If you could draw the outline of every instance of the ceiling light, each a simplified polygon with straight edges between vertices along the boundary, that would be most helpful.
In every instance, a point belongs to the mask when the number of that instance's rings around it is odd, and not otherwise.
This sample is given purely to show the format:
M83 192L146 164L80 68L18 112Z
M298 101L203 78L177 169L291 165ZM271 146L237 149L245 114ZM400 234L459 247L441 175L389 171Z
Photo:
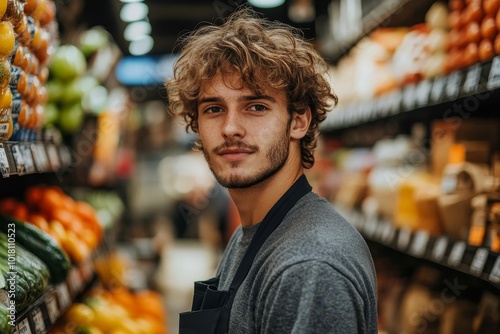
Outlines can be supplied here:
M143 21L136 21L129 24L128 24L124 31L124 38L128 41L132 41L137 40L141 38L146 35L150 35L152 30L152 28L149 22Z
M145 0L119 0L123 3L129 3L138 2L142 2Z
M137 2L133 2L135 3L128 3L123 6L120 12L120 18L125 22L131 22L141 20L147 17L148 11L149 9L147 5L143 3Z
M129 45L129 50L130 54L135 55L135 56L147 54L153 48L154 42L152 37L148 35L144 36L140 39L132 41Z
M278 7L284 4L285 2L285 0L248 0L249 3L253 6L260 8L273 8Z

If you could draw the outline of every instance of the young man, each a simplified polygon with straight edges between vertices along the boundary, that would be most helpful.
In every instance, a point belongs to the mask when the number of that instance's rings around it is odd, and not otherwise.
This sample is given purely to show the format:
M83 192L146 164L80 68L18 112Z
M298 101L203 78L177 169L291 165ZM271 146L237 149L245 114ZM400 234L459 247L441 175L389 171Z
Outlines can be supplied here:
M304 169L313 166L313 154L320 124L338 100L324 76L328 66L308 42L289 26L261 19L247 8L234 13L222 26L204 26L185 38L183 49L174 69L174 78L167 83L171 112L186 119L188 126L200 136L197 146L204 154L209 166L219 183L228 189L238 209L242 225L234 234L224 253L214 278L195 283L192 311L181 314L180 333L274 333L377 333L376 280L372 259L366 244L358 232L323 199L313 193L304 175Z

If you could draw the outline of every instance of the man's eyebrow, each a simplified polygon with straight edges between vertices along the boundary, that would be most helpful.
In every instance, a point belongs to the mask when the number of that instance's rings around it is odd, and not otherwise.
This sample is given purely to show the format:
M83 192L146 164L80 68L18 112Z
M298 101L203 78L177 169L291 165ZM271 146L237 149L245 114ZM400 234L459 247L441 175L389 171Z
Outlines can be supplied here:
M223 101L223 99L219 97L206 97L198 100L198 104L206 103L221 102Z
M245 95L238 98L239 102L244 101L265 100L268 100L272 102L276 102L276 101L273 97L266 95ZM200 99L199 98L198 104L206 103L223 102L224 99L219 97L205 97Z
M243 101L263 100L268 100L272 102L276 102L276 101L273 97L266 95L246 95L238 98L238 100Z

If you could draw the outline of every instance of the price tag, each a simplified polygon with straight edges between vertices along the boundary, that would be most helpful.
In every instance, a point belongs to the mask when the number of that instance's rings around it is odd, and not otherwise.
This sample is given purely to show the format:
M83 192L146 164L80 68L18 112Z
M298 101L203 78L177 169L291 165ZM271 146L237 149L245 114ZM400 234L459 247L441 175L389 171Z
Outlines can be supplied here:
M488 256L489 253L487 249L483 248L478 248L475 253L474 257L471 264L470 271L475 275L480 276L483 272L484 266L487 260Z
M399 231L398 239L397 244L398 248L402 250L406 250L409 244L411 237L411 232L409 229L405 228L401 228Z
M10 168L9 163L4 147L2 143L0 143L0 171L2 175L2 177L9 177L10 175Z
M43 143L39 142L31 145L31 149L36 167L39 172L43 172L48 171L48 161L46 152Z
M500 87L500 56L495 56L497 57L493 58L490 70L488 77L487 85L487 89L490 90Z
M432 253L432 259L435 261L441 261L444 257L448 244L448 239L445 237L439 237L435 242Z
M26 173L26 168L23 155L21 151L20 146L19 144L16 144L12 145L11 150L15 164L16 164L16 170L19 175L27 174Z
M418 231L415 235L412 242L409 252L414 255L419 257L424 255L426 250L427 245L429 240L429 235L427 231Z
M41 309L38 307L35 308L35 309L31 311L31 316L34 327L35 333L40 333L44 332L45 328L45 325Z
M430 97L433 102L439 102L443 99L445 90L446 82L446 77L438 77L433 80L430 96Z
M456 99L460 93L460 89L462 81L463 74L459 71L455 71L448 76L448 79L446 85L446 96L450 99Z
M468 70L464 84L463 89L466 94L473 94L477 92L481 76L482 68L481 64L476 64L472 66Z
M32 334L32 332L29 324L29 320L26 318L25 317L17 326L17 331L21 334Z
M498 256L493 266L489 276L489 280L494 283L496 284L500 284L500 256Z
M36 172L35 166L34 163L29 145L24 144L20 144L19 147L21 153L24 161L25 166L25 170L27 174L31 174Z
M47 152L48 158L52 167L53 172L54 171L58 171L61 167L61 163L57 148L56 147L54 144L49 144L47 147Z
M385 222L384 224L383 222L384 229L382 237L382 242L388 245L391 244L394 239L396 229L395 231L395 229L391 222Z
M415 108L416 102L416 86L412 84L413 85L409 85L404 88L402 101L403 107L407 110L411 110Z
M429 104L429 98L432 87L432 85L430 81L426 79L427 80L422 80L417 86L416 92L416 96L417 102L419 106L425 106Z
M61 284L57 287L56 291L60 309L65 309L70 306L72 302L70 296L67 284Z
M52 294L50 294L45 301L49 318L51 323L55 323L59 316L59 310L57 304L56 297Z
M374 108L373 104L369 102L368 102L364 104L365 106L364 110L363 111L363 120L366 122L372 119L372 116Z
M377 219L375 235L374 236L375 240L378 240L379 242L383 242L384 233L385 229L385 224L382 222L378 220Z
M463 258L464 253L466 248L466 244L462 241L459 241L454 244L449 256L448 261L448 265L452 266L457 267L459 266Z

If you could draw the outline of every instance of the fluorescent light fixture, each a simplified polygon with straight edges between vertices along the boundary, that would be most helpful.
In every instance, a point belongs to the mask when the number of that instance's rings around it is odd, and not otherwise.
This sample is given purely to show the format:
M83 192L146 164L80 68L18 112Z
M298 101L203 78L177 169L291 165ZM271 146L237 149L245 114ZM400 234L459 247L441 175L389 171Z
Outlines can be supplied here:
M148 14L149 9L147 5L141 2L136 2L132 3L128 3L123 6L120 12L120 16L121 20L125 22L129 22L138 21L146 18Z
M148 35L144 36L140 39L132 41L129 45L129 50L130 54L135 55L135 56L147 54L153 48L154 42L152 37Z
M129 24L128 24L124 31L124 38L128 41L132 41L140 39L144 36L146 35L150 35L151 34L152 28L149 22L145 21L136 21Z
M138 2L142 2L145 0L119 0L123 3L129 3Z
M260 8L273 8L278 7L284 4L285 2L285 0L248 0L249 3L253 6Z

